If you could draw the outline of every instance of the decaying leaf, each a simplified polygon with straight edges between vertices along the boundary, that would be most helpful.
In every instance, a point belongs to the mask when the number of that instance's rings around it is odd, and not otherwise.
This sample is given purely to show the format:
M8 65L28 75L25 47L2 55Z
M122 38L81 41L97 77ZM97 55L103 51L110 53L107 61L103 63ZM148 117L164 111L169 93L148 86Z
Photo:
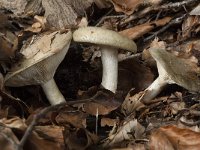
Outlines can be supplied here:
M66 111L61 111L56 117L55 119L58 124L67 124L65 123L72 125L77 128L81 128L85 127L86 129L86 120L87 114L86 114L82 112L74 111L76 112L71 111L73 112L68 111L64 112Z
M44 17L46 18L47 22L48 25L57 29L62 29L66 28L73 27L77 26L77 22L76 19L81 16L85 13L85 9L89 7L91 5L91 1L89 0L85 1L81 0L77 0L73 1L69 0L50 0L46 1L42 1L42 4L45 10L45 14Z
M0 129L0 141L1 149L4 150L14 150L16 147L18 143L19 145L19 141L10 128L5 127L1 126Z
M101 120L101 127L110 126L114 126L117 122L118 120L117 119L103 118Z
M128 15L130 15L141 5L147 4L149 3L155 5L159 4L162 1L158 0L155 1L151 0L142 1L140 0L113 0L110 2L112 2L114 6L116 11L118 12L122 12Z
M171 19L171 17L165 17L165 18L158 20L143 24L135 26L136 27L129 28L119 32L121 34L128 37L128 38L133 39L133 40L138 38L154 29L155 28L157 27L166 25Z
M158 129L155 131L153 131L150 137L150 141L149 145L151 150L189 150L198 150L200 145L200 133L195 132L188 129L182 129L175 126L165 126L167 127L162 127Z
M15 34L8 30L4 30L6 31L0 31L0 62L2 61L6 61L11 60L11 58L15 56L15 53L18 47L18 38Z
M90 146L97 143L99 139L98 138L96 135L91 133L85 129L81 128L74 131L71 131L66 129L64 134L65 138L65 143L68 149L71 150L75 149L84 150L88 148Z
M116 127L116 126L112 128L114 128L109 135L109 137L104 141L103 142L103 147L110 147L116 145L114 144L118 144L123 141L128 140L134 139L141 138L145 130L143 126L136 120L138 119L131 119L127 121L125 120L120 126Z
M17 16L21 16L25 15L24 16L33 14L37 14L41 13L42 9L41 4L41 0L34 0L30 1L26 0L15 0L9 1L5 0L1 0L0 4L0 8L2 9L6 9L12 12Z

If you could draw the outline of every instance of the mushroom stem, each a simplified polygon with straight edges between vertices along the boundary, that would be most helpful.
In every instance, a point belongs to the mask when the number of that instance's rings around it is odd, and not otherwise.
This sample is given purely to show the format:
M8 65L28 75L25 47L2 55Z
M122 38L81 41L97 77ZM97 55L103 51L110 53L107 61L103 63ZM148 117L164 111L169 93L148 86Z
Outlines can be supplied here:
M159 76L160 77L156 77L158 78L145 90L145 94L143 95L142 100L143 102L147 103L158 95L162 90L168 83L168 81L163 78Z
M52 79L46 82L47 83L41 84L41 85L45 94L46 94L46 96L49 101L51 105L54 105L66 102L65 99L59 90L56 84L54 79Z
M118 51L113 48L106 46L101 46L101 55L103 70L102 80L101 84L104 88L109 90L115 93L117 88L118 74Z

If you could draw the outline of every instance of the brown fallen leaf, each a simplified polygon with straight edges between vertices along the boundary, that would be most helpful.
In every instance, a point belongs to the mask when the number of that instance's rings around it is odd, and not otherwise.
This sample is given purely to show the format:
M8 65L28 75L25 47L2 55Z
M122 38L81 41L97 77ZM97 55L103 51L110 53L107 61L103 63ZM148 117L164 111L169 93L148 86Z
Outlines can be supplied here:
M89 7L90 6L92 2L89 0L85 1L79 0L70 1L72 0L59 0L55 1L53 0L49 0L47 1L42 1L42 6L43 6L45 10L45 14L44 17L45 17L47 21L47 25L48 25L51 27L58 29L64 29L68 27L73 27L77 26L77 22L76 19L81 16L85 13L85 9Z
M3 150L14 150L16 147L18 143L19 145L19 141L15 135L10 128L5 127L1 126L0 129L0 149Z
M91 133L85 129L81 128L80 129L76 129L73 131L66 129L65 128L64 136L65 138L65 142L67 149L72 150L83 150L87 149L89 146L93 146L91 145L97 144L98 140L99 140L97 136L96 135Z
M57 115L55 119L58 124L68 124L72 125L77 128L86 128L86 120L87 114L84 113L79 111L74 111L76 112L70 111L72 112L63 110L61 111L60 111L58 115Z
M147 4L157 5L158 4L162 1L160 0L148 0L144 1L140 0L112 0L111 2L113 3L115 10L115 11L120 12L122 12L128 15L131 15L140 5Z
M145 128L136 120L138 119L129 119L124 121L120 124L118 124L118 126L113 127L113 130L109 133L109 137L103 141L101 142L103 142L102 146L105 148L112 147L121 142L126 141L124 140L129 140L134 139L141 138L145 130Z
M21 16L19 17L25 16L27 17L29 15L40 14L42 12L43 8L41 6L41 0L34 0L30 1L24 0L16 0L18 1L14 0L14 1L1 0L0 4L0 8L3 9L9 10L10 11L16 16Z
M132 39L136 39L149 32L155 28L157 27L166 25L171 19L171 17L167 17L163 18L159 20L154 21L147 23L145 23L140 25L134 26L136 27L129 28L119 32L121 34L128 37L128 38Z
M96 116L97 115L106 115L110 113L111 111L115 110L119 107L121 103L117 101L114 97L114 94L111 92L107 90L103 89L101 90L100 90L95 94L96 95L92 97L90 101L86 102L83 106L84 111L89 114L92 115Z
M1 30L0 33L0 62L4 61L8 61L15 56L15 53L18 47L18 39L17 35L16 35L10 31L3 29L5 30Z
M51 125L48 125L44 126L36 126L34 130L38 135L38 136L44 140L49 141L53 141L55 144L56 145L61 148L65 147L64 146L64 139L63 134L64 128L60 126ZM30 139L31 141L31 138Z
M109 126L110 127L115 125L117 121L118 123L118 120L116 119L106 118L102 118L101 121L101 127Z
M198 25L199 27L200 23L200 17L198 16L189 16L183 21L182 26L182 38L184 38L180 40L186 39L192 36L191 34L194 33L194 32L196 29Z
M187 129L182 129L175 126L165 126L167 127L162 127L158 129L155 131L153 131L150 137L150 142L149 144L150 150L198 150L200 146L200 133Z

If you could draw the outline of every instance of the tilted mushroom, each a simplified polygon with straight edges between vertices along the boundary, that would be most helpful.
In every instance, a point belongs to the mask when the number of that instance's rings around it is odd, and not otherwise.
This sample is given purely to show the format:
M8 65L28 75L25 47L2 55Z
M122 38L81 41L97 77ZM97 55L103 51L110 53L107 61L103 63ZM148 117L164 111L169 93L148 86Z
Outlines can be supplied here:
M134 111L134 109L141 107L143 104L148 103L160 93L164 87L168 84L176 84L183 87L188 90L191 91L196 92L200 91L200 79L197 74L200 74L200 68L198 67L194 64L186 60L187 59L180 58L171 53L167 52L165 49L153 47L149 50L152 56L156 61L159 75L157 78L148 88L141 92L128 99L126 99L122 105L122 110L125 114L129 114ZM135 98L138 97L137 99Z
M100 47L101 51L101 55L103 70L102 80L101 85L106 89L111 91L115 93L117 88L118 72L118 49L128 50L135 53L137 51L137 47L135 43L131 40L126 37L125 37L114 31L97 27L84 27L77 29L73 34L73 40L77 42L89 43L98 45Z
M38 37L31 43L26 48L22 47L21 52L24 56L24 59L18 63L13 66L8 74L6 75L5 80L5 85L7 86L16 87L30 85L36 85L40 84L42 87L50 103L53 105L65 102L65 99L59 90L53 78L56 70L57 68L64 58L67 52L72 38L72 34L71 31L69 31L65 33L61 33L58 31L52 33L48 33Z

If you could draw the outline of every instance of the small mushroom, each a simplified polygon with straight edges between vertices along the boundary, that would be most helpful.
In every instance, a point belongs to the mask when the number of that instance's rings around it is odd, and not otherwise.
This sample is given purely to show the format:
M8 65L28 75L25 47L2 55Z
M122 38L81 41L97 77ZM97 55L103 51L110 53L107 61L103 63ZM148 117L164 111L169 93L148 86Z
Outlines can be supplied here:
M73 34L73 40L77 42L90 43L95 44L99 46L101 50L101 55L103 70L102 80L101 85L106 89L111 91L115 93L117 88L118 72L118 49L128 50L135 53L137 51L137 47L135 43L131 40L126 37L125 37L114 31L97 27L84 27L77 29Z
M147 104L159 94L167 84L176 84L183 87L188 90L191 91L196 92L200 91L200 79L198 76L200 70L199 69L195 64L191 63L185 59L181 58L178 57L173 54L166 51L165 49L153 47L149 49L150 53L152 56L156 61L159 75L150 86L143 91L140 92L128 98L126 98L122 105L122 112L125 114L129 114L145 106L143 104Z
M20 52L24 55L24 59L22 60L18 63L13 66L8 74L6 75L5 80L5 85L7 86L16 87L30 85L36 85L40 84L42 87L51 105L54 105L65 102L65 99L59 90L53 78L54 75L57 68L64 58L67 52L72 38L72 34L70 30L66 33L61 33L57 31L56 32L50 33L45 34L34 39L32 41L26 48L23 47Z

